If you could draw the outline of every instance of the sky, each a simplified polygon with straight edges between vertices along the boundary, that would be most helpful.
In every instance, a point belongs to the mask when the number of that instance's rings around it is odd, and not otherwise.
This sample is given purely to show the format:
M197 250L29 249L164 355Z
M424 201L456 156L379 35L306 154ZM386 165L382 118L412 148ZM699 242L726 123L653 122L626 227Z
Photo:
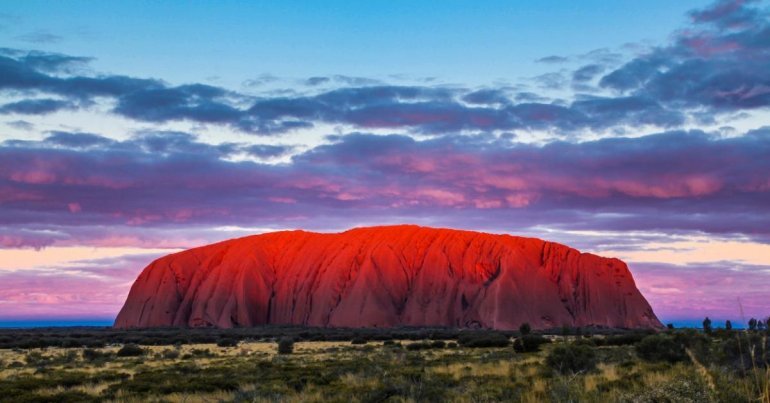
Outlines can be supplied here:
M297 228L331 233L359 226L407 223L537 237L627 261L638 286L663 322L694 323L706 316L735 323L770 315L770 5L768 1L497 1L91 2L0 1L0 323L109 323L118 312L136 275L153 259L182 249L249 234Z

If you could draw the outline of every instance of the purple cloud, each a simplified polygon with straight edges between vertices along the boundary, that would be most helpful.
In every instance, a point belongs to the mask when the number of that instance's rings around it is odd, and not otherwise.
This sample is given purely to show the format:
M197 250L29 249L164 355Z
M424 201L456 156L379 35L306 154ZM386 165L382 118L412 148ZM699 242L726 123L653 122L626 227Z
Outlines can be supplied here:
M770 302L767 297L767 291L770 287L770 266L753 266L730 262L723 262L719 264L707 264L673 265L661 263L639 263L631 265L639 289L651 303L657 314L669 321L697 318L704 318L708 316L746 325L746 321L751 317L764 318L770 316Z
M40 267L33 271L0 271L0 281L3 285L0 289L0 317L6 320L38 318L57 318L112 317L117 313L124 301L131 284L144 266L159 255L143 254L76 262L62 266Z
M767 34L770 30L770 19L767 11L752 7L750 1L719 1L708 8L691 13L696 26L677 33L673 45L657 48L628 62L619 68L602 77L600 83L602 87L653 99L665 106L680 109L708 108L714 113L746 109L764 108L770 106L770 43L767 39Z
M265 155L284 150L227 143L214 146L198 142L191 134L170 132L144 133L122 142L86 134L55 134L41 142L6 142L0 149L0 225L9 229L9 236L19 236L13 228L60 226L76 233L72 228L102 225L153 228L223 225L307 225L339 227L351 219L370 222L397 219L411 221L427 217L453 225L508 228L543 226L566 229L696 231L718 234L744 234L755 238L769 237L770 173L766 155L770 155L770 131L763 129L732 138L722 138L702 132L669 132L637 138L619 138L580 143L557 142L541 146L523 145L490 136L454 136L422 141L399 135L354 134L332 137L333 142L294 156L290 164L271 165L223 160L230 155L257 151Z

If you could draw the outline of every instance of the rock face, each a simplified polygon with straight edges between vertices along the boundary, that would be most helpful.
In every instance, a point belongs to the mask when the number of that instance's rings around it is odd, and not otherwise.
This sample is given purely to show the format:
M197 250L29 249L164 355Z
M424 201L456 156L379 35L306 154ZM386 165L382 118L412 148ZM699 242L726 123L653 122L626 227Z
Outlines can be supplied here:
M337 327L445 326L514 329L526 321L534 328L592 325L623 328L662 327L649 305L637 289L626 264L621 261L580 252L566 246L537 239L404 225L398 226L359 228L336 234L324 234L301 231L283 231L230 240L177 253L156 260L145 269L134 283L127 299L115 322L117 328L180 326L225 328L266 324L290 324Z

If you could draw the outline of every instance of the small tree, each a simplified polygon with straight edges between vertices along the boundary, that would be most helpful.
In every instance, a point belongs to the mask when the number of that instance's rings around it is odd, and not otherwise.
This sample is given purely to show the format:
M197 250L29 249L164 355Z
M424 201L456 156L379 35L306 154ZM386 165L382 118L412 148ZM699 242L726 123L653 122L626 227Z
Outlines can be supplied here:
M729 331L732 330L732 325L730 320L727 320L725 323L725 329Z
M757 319L753 318L751 318L748 323L749 329L750 331L754 331L757 330Z
M278 345L278 353L281 354L291 354L293 353L294 341L292 338L286 337L284 337L279 340Z
M513 346L514 351L521 353L534 352L540 351L540 345L546 344L550 342L550 340L540 335L526 335L518 338L514 341Z
M522 336L527 335L531 333L531 327L529 323L524 323L520 325L519 330L519 331Z
M675 328L674 324L672 323L668 323L667 325L667 329L670 330L674 330Z
M703 322L703 328L705 333L710 334L712 331L712 324L711 320L707 317L706 317Z

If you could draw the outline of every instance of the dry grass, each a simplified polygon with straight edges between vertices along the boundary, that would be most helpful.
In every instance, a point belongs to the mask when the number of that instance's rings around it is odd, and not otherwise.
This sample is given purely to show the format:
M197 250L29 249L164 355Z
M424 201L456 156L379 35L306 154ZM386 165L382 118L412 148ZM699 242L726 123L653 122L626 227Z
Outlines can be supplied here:
M492 376L507 377L511 374L512 369L515 364L509 361L499 361L490 363L454 363L432 368L432 371L436 373L447 374L458 380L464 377Z
M26 376L42 380L52 371L96 376L106 371L128 375L128 381L101 378L68 388L61 386L36 389L35 394L55 400L59 394L77 392L102 399L106 397L121 402L161 401L176 402L208 402L231 401L237 398L259 402L320 402L337 399L356 401L363 399L368 391L379 391L391 388L400 394L390 397L391 401L422 401L420 393L429 388L438 388L445 400L463 402L510 400L526 402L539 402L562 399L606 403L625 400L631 394L664 387L680 379L701 377L714 389L714 380L709 381L709 369L695 361L677 364L629 362L622 358L634 353L631 347L602 347L602 352L617 352L617 358L600 362L594 371L573 376L553 375L544 362L550 347L539 353L517 354L510 348L471 349L463 347L412 351L403 348L383 346L381 342L371 342L365 346L323 341L319 342L296 342L292 355L278 355L276 342L243 342L234 347L223 348L212 344L198 344L179 346L148 346L146 356L121 358L111 357L98 363L82 360L82 349L33 349L32 353L61 359L40 372L32 365L27 365L28 351L0 350L0 360L6 367L0 367L0 382ZM260 363L271 370L282 371L280 378L256 382L246 374L226 390L183 393L184 389L170 389L176 392L158 396L159 390L126 392L122 383L148 376L147 371L173 373L173 368L192 368L194 372L206 369L237 368L241 371L257 368ZM765 370L754 377L740 378L734 382L740 387L761 379L754 395L759 394L759 402L770 403L770 370ZM317 382L316 375L331 371L337 371L325 383ZM166 358L168 350L178 350L178 357ZM23 368L6 368L12 362L22 362ZM115 353L120 348L111 346L99 351ZM174 383L173 375L165 375L164 384ZM75 361L62 364L64 358L73 356ZM296 381L301 378L307 380L298 388ZM270 381L275 389L264 388ZM436 386L437 382L445 382L445 386Z
M162 396L162 401L173 403L201 403L222 402L233 401L234 395L232 392L218 391L219 392L207 393L173 393L168 395Z

